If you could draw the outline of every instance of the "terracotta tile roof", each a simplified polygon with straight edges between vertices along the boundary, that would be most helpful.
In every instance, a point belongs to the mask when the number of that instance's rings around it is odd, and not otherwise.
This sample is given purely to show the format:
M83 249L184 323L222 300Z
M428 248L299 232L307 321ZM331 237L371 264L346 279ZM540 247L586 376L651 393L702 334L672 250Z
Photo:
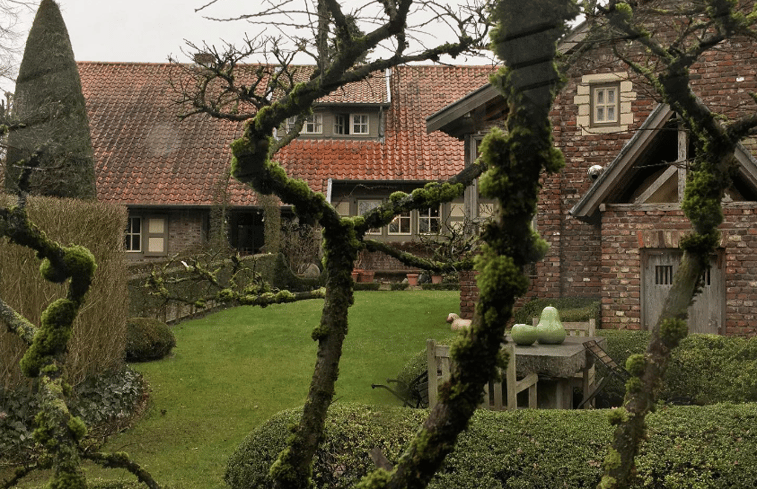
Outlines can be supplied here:
M292 175L306 180L314 190L325 192L328 178L336 180L390 180L425 181L447 179L464 169L464 150L462 142L438 131L431 134L426 133L425 118L485 84L492 70L490 66L455 67L443 66L405 66L394 69L391 76L391 105L387 112L385 142L321 140L297 140L278 153L277 157Z
M241 135L241 124L218 120L200 115L180 120L181 107L176 104L177 95L167 81L180 75L180 68L171 64L104 63L80 62L79 67L89 116L95 154L98 194L100 200L133 205L166 205L205 206L217 203L217 190L230 161L229 143ZM407 66L394 69L391 76L391 98L386 92L386 81L383 74L338 91L321 100L326 103L380 103L392 100L387 115L385 141L313 140L296 140L276 156L292 176L304 179L314 190L325 192L329 178L340 180L434 180L447 178L461 170L464 164L462 143L440 132L426 135L424 118L483 85L492 69L488 67ZM230 203L235 206L256 205L255 192L233 180L230 187Z
M230 163L230 143L241 134L241 124L212 119L207 116L194 116L182 121L178 117L182 109L174 103L178 96L169 84L170 79L180 74L179 67L166 64L105 63L78 63L87 106L95 155L98 200L135 205L213 205L221 179ZM235 205L249 205L256 202L253 190L234 181L231 186L231 202Z
M327 96L318 100L318 103L327 104L360 103L377 104L384 104L388 103L389 99L386 74L381 72L376 72L364 80L346 85L336 90ZM299 82L308 80L313 72L315 67L311 65L297 66L293 68L295 81Z

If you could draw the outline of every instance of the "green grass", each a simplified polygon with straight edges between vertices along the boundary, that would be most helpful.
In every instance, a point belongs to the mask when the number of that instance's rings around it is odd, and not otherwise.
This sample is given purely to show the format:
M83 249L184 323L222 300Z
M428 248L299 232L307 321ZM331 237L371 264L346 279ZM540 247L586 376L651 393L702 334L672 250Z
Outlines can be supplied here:
M247 434L275 413L287 408L303 405L315 361L316 344L310 339L310 333L320 320L322 301L306 301L264 308L242 307L224 311L174 326L177 344L172 357L156 362L133 365L146 377L152 388L150 408L144 418L132 429L110 440L106 449L126 451L153 474L159 482L173 488L224 488L222 478L227 458ZM382 291L356 293L355 305L350 312L350 328L340 366L341 375L336 387L336 402L361 402L376 405L400 405L399 401L384 389L371 390L371 385L395 377L408 359L424 347L426 338L440 339L450 335L446 314L459 311L459 291ZM132 479L126 472L91 470L91 476L112 479Z

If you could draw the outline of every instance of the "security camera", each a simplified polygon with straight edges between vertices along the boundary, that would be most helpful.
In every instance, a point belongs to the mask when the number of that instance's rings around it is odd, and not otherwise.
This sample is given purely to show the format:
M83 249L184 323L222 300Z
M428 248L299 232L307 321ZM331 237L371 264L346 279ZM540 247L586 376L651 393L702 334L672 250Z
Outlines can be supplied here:
M598 179L601 174L603 173L604 169L605 168L599 165L592 165L588 170L588 175L593 181Z

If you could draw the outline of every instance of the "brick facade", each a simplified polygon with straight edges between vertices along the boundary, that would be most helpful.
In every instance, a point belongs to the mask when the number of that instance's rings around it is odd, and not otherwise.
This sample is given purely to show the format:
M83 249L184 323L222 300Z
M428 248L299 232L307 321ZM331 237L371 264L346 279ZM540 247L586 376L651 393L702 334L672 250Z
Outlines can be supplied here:
M602 328L637 329L642 328L642 254L645 249L676 249L680 239L691 227L676 202L653 204L633 204L632 186L643 182L616 181L616 190L593 216L587 216L580 220L569 213L592 188L595 183L586 172L593 164L606 168L619 157L642 125L659 105L650 95L649 87L612 56L598 50L570 72L568 83L555 102L552 113L554 144L564 152L566 165L562 173L543 177L535 228L550 245L546 258L536 265L536 274L529 292L519 303L532 297L547 298L572 296L581 297L601 297ZM741 196L724 205L725 223L720 227L723 235L720 252L725 260L724 325L719 332L730 335L754 335L757 331L754 309L757 298L757 190L745 182L736 182ZM757 92L757 66L754 62L755 45L735 39L708 53L692 69L692 85L696 93L712 110L733 118L757 111L754 101L749 98L748 92ZM580 106L585 100L587 75L621 73L626 94L623 124L630 124L627 130L592 132L586 128L586 108ZM477 295L471 277L461 278L461 311L472 314ZM753 156L757 147L755 137L741 141Z

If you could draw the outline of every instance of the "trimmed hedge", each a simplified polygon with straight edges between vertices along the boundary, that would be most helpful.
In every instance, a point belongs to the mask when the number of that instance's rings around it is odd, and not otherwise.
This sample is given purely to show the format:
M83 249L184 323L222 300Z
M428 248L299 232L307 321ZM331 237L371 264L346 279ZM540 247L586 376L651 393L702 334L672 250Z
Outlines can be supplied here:
M587 321L591 318L595 318L598 328L601 323L600 302L599 298L573 297L564 297L562 298L540 299L534 299L526 303L515 311L513 315L514 322L517 324L525 324L532 325L532 317L539 317L542 311L545 307L550 306L557 308L559 312L561 320L570 322Z
M428 487L466 489L528 488L592 488L599 482L602 464L612 433L605 410L526 410L498 412L479 410ZM752 429L757 421L757 404L719 404L705 407L683 406L664 408L648 417L650 441L643 445L637 461L639 478L633 487L682 488L757 487L757 430ZM367 453L378 446L391 463L396 463L408 440L412 438L428 412L403 408L378 409L361 405L334 405L330 410L326 425L325 441L316 453L314 471L315 486L323 489L352 487L360 478L376 468ZM279 413L248 436L230 458L224 478L232 489L272 487L267 471L290 435L289 427L300 419L300 408Z
M171 349L176 346L176 342L175 337L169 326L165 323L156 319L148 318L128 318L127 324L126 360L130 362L141 362L161 359L170 353Z

